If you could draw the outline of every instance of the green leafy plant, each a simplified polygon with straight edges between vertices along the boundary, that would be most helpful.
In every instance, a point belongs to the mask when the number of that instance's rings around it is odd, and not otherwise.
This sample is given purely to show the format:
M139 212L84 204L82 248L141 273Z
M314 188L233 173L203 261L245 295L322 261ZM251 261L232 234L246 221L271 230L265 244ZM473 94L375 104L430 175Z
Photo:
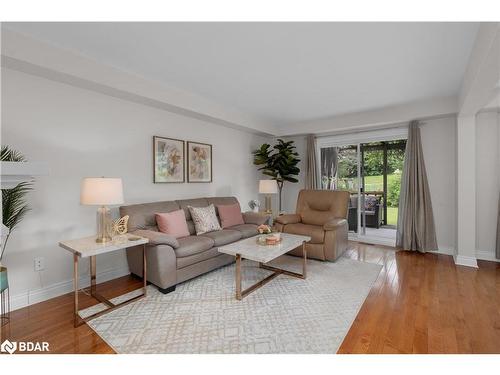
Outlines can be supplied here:
M387 202L387 206L392 207L397 207L399 206L399 202L401 183L401 173L397 170L391 177L391 178L388 182Z
M9 189L2 189L2 214L3 224L9 229L9 233L7 235L0 254L0 262L2 259L9 236L12 232L23 219L30 209L26 201L26 196L31 189L32 191L32 183L28 181L29 182L22 182L13 188ZM1 151L1 161L20 162L25 162L26 158L21 153L6 146L2 146Z
M281 213L282 207L282 194L284 183L287 181L293 183L297 183L298 181L297 177L301 170L296 166L300 161L298 154L295 150L294 141L290 141L286 142L281 139L278 139L276 144L272 148L270 144L264 144L258 149L253 151L254 159L254 164L261 167L257 170L261 170L263 174L271 177L277 181L279 196L279 210Z

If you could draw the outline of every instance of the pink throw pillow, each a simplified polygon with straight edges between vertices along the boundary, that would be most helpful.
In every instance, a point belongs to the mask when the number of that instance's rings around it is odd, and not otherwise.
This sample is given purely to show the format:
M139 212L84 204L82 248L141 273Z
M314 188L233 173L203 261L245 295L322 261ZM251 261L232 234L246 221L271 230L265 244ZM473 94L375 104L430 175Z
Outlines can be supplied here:
M222 228L225 228L237 225L244 224L243 215L242 217L241 209L239 204L235 204L231 205L223 205L217 206L221 223Z
M155 216L157 224L159 231L173 236L176 238L185 237L190 235L185 217L185 214L183 209L178 210L166 213L156 213Z

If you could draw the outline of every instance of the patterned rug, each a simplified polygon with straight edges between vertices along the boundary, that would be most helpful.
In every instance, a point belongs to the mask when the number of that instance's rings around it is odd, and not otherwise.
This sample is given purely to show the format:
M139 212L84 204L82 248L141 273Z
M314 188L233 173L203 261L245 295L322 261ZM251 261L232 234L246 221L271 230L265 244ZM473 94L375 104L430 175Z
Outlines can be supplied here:
M148 286L147 297L90 321L89 326L118 353L336 353L380 271L382 266L341 258L335 263L308 260L308 278L303 280L281 275L239 302L234 297L234 263L178 285L176 291L166 295L161 294L154 286ZM243 288L271 273L258 267L254 262L243 261ZM284 256L272 264L300 272L300 258ZM83 310L80 315L87 316L103 308L102 304ZM115 303L130 298L135 292L114 299Z

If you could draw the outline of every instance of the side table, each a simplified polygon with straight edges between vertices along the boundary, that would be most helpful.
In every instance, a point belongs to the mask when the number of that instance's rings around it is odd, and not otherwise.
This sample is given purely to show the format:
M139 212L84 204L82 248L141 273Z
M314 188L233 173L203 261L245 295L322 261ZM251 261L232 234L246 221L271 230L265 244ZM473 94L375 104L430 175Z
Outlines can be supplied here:
M73 277L74 289L74 326L77 327L95 318L146 296L147 277L146 268L146 245L149 241L148 239L141 237L126 234L115 237L111 242L103 243L96 243L95 236L66 241L59 242L59 246L73 253L73 257L74 273ZM143 293L126 301L116 304L111 302L96 291L96 256L99 255L139 245L143 245ZM79 317L78 295L79 289L79 279L78 264L80 258L90 258L90 295L100 302L106 305L106 309L84 318Z

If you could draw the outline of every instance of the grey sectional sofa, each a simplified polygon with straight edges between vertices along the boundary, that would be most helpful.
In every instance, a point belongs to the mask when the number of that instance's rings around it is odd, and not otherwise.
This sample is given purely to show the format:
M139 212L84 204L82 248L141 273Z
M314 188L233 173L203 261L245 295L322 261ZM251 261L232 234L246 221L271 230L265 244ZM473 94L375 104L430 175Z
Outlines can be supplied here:
M258 226L267 220L266 216L251 212L243 213L244 224L238 225L218 231L208 233L197 236L191 216L187 206L204 207L213 204L217 207L219 205L228 205L238 203L236 197L216 197L138 204L119 207L121 216L129 215L128 232L149 238L150 242L147 248L147 280L158 287L161 292L166 293L173 291L177 284L233 262L234 257L217 252L217 247L256 235ZM156 225L155 213L164 213L180 209L184 210L189 230L190 236L177 239L159 231ZM127 256L130 272L142 278L142 246L127 249Z

